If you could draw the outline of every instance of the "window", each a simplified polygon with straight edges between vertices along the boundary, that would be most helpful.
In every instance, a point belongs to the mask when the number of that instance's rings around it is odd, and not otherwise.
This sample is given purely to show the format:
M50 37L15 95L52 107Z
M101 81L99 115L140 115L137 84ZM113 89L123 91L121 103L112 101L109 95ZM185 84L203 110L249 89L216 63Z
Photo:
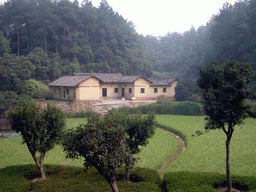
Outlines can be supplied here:
M118 93L118 88L114 88L114 92L117 93Z
M166 92L166 88L163 88L163 92Z
M154 93L157 93L158 92L158 88L154 88Z
M103 88L102 91L102 95L103 97L107 97L107 88Z
M67 96L69 93L69 89L67 89L66 92Z
M143 88L141 88L141 93L145 93L145 89Z
M132 93L132 88L129 88L129 93Z

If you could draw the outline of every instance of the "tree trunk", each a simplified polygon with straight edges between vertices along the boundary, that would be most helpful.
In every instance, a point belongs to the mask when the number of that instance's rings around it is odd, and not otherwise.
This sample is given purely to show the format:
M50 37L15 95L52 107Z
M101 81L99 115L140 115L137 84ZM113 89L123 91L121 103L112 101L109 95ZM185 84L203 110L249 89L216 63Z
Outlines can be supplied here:
M230 148L229 150L230 145L230 141L234 130L233 127L232 123L228 123L228 128L227 132L223 127L224 132L225 132L227 137L226 144L226 170L227 182L228 192L231 192L232 188L231 174L230 171Z
M40 161L39 162L35 154L32 154L32 156L38 169L39 169L41 177L40 178L41 180L45 180L46 178L45 174L43 170L43 161L45 157L45 154L47 153L42 153L40 157Z
M39 172L40 170L41 177L44 181L46 178L45 174L43 170L43 165L40 165Z
M46 55L48 55L47 41L47 39L46 34L44 34L45 48Z
M116 183L115 176L113 172L110 173L111 177L110 175L110 180L108 181L111 187L113 192L119 192L118 187Z
M230 138L227 137L226 146L226 168L227 182L228 192L231 192L232 186L231 178L230 169L230 164L229 151L230 153L229 149L230 143Z
M30 23L30 51L34 50L33 49L33 27Z
M20 48L20 28L19 30L20 26L16 27L17 29L17 33L18 45L17 56L19 56Z
M125 182L129 183L130 169L130 168L127 164L125 167L126 171L125 176Z
M87 24L86 37L86 47L88 43L88 28L89 28Z
M59 33L59 27L57 27L57 36L56 49L56 53L58 53L58 47L59 45L58 46L59 42L59 38L58 40L59 36L58 37Z

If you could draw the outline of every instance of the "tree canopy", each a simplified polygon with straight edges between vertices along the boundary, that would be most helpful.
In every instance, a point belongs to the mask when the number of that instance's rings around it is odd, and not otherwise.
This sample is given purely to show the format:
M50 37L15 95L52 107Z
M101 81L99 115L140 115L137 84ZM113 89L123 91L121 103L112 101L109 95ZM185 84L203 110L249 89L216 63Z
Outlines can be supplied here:
M227 175L228 191L230 192L232 187L231 180L229 156L229 147L232 135L233 135L235 125L240 125L243 121L246 116L246 112L249 108L245 103L245 99L251 97L252 93L249 87L249 84L252 78L254 73L252 68L250 64L246 63L242 63L235 61L228 61L220 65L217 61L213 61L205 68L200 68L199 72L200 76L198 79L198 85L201 90L202 94L205 113L207 115L206 120L206 129L222 129L226 135L226 169Z
M52 149L61 137L62 131L65 126L66 121L65 120L65 115L60 108L52 105L47 105L47 107L43 109L36 105L34 101L21 100L15 108L8 112L8 118L10 121L11 128L18 133L20 132L22 137L23 143L27 143L26 144L34 160L36 165L40 172L41 178L39 179L47 179L43 170L43 161L45 157L46 152ZM38 160L37 153L41 154Z
M1 18L0 27L0 55L6 52L10 52L18 56L27 56L30 62L35 66L35 70L31 77L40 80L46 79L53 80L64 74L70 74L81 71L86 72L121 72L124 74L142 74L148 76L152 74L152 67L145 56L145 52L144 43L141 37L136 32L132 24L126 20L120 15L114 11L106 1L102 1L99 8L94 7L91 1L84 1L80 7L77 2L69 0L54 1L34 0L9 0L0 7L0 14ZM58 54L59 58L51 61L52 55Z
M119 168L121 168L127 158L131 156L130 150L125 146L125 142L127 135L123 126L118 123L114 120L112 116L107 116L102 119L98 117L89 118L88 123L84 125L81 125L73 129L68 130L64 137L63 146L68 158L75 158L84 157L84 165L86 169L92 166L96 168L103 177L107 180L111 187L113 191L119 191L116 183L115 174Z

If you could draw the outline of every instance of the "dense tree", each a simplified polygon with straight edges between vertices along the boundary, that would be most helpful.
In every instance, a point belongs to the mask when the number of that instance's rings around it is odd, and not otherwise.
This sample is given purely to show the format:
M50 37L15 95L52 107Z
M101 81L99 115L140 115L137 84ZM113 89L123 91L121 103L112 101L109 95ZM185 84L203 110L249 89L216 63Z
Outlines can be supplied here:
M74 129L69 130L65 135L63 146L68 158L75 158L84 157L84 165L86 169L92 166L96 168L103 177L107 180L111 187L113 191L117 192L118 188L116 182L115 174L119 168L121 168L127 158L131 156L129 151L125 144L126 135L124 127L117 123L112 117L109 116L102 119L98 117L94 117L89 119L87 124L78 126Z
M194 98L191 97L196 93L196 84L194 80L188 79L181 79L183 80L179 80L176 87L175 88L175 99L178 101L190 101Z
M155 117L152 113L146 116L142 116L142 114L131 114L121 113L113 111L113 112L109 114L111 118L119 124L125 127L125 132L126 132L128 137L127 137L125 141L126 143L126 147L128 148L132 155L125 160L126 172L125 179L128 183L129 181L129 177L131 169L132 169L135 162L135 157L134 159L133 155L138 153L141 151L141 147L147 145L149 141L147 140L150 138L154 135L155 131L155 127L154 126L156 122Z
M11 109L12 107L16 106L19 101L22 100L28 100L28 101L32 99L31 97L24 95L17 95L15 92L11 91L0 91L0 117L3 116L5 116L7 111Z
M48 93L49 93L49 89L48 86L43 83L41 83L33 79L29 79L31 80L27 80L23 83L25 84L22 84L20 90L21 88L22 93L23 93L37 99L40 98L45 98Z
M242 63L234 61L229 61L221 65L217 62L213 61L205 68L200 68L199 72L200 76L198 80L198 85L201 90L202 94L205 113L207 115L206 120L206 126L205 128L210 130L215 129L222 129L226 135L226 170L228 187L228 191L231 192L232 185L231 182L230 166L229 157L230 152L229 149L230 142L234 131L235 125L241 124L246 116L246 111L248 108L243 100L250 97L251 93L248 86L253 76L253 70L250 64L246 63Z
M5 53L9 53L10 52L9 41L3 36L3 32L1 30L0 33L0 55L2 58Z
M5 90L16 91L17 93L19 85L21 84L23 80L27 80L31 78L33 76L35 68L33 64L25 57L23 56L19 57L15 55L11 54L4 54L4 56L0 58L0 90L4 91Z
M43 161L45 158L46 152L52 149L61 137L62 131L65 126L65 115L60 109L55 106L49 105L44 109L42 109L33 102L31 101L29 102L22 99L14 109L8 112L8 118L10 121L11 128L18 133L20 132L22 136L23 142L26 143L29 150L34 160L36 165L40 172L41 180L47 179L43 170ZM40 158L36 157L37 153L40 153Z

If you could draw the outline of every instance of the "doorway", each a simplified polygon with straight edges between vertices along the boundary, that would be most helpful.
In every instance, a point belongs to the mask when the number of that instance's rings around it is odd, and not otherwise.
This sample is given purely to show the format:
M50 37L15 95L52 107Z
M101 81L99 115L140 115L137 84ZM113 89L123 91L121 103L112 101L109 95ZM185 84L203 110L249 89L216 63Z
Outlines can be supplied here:
M125 97L125 88L122 88L122 97Z
M103 88L102 91L102 95L103 97L107 97L107 88Z

